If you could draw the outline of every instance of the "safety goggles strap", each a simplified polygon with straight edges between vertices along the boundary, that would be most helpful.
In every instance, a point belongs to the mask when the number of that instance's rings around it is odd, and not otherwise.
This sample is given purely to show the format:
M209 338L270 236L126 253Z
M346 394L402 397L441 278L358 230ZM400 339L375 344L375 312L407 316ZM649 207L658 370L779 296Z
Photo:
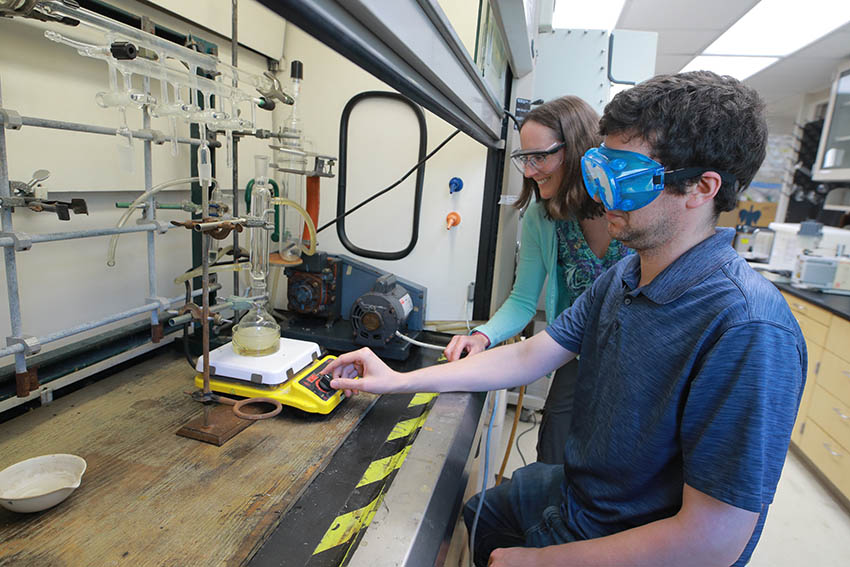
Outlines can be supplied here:
M653 184L676 184L680 182L700 176L706 172L713 171L719 174L723 182L733 185L737 182L736 177L730 173L716 170L712 168L698 167L689 167L666 171L653 177Z

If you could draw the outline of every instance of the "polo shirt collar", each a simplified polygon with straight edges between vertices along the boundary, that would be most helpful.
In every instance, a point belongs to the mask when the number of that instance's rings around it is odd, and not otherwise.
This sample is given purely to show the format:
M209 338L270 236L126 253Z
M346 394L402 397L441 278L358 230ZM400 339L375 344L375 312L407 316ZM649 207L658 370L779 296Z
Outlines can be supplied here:
M675 260L639 292L654 302L660 304L666 304L675 300L693 286L701 282L718 269L736 258L738 254L731 245L735 231L731 228L716 228L714 234L692 247ZM640 259L638 253L629 257L629 263L624 270L622 280L629 290L636 290L640 280Z

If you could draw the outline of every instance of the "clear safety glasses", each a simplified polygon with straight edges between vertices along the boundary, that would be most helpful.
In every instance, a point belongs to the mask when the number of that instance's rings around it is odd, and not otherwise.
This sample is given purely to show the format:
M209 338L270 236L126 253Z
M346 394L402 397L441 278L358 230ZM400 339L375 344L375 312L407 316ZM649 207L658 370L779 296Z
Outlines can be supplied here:
M560 156L554 155L566 145L564 142L555 143L546 150L518 150L511 153L511 161L520 172L524 174L527 166L537 171L545 171L554 170L561 162Z
M630 151L610 149L603 144L599 147L589 149L581 159L581 168L586 188L591 197L598 198L608 210L632 211L646 206L660 194L666 183L673 184L696 177L708 171L716 171L724 182L735 184L735 176L712 168L690 167L667 171L661 164L642 154Z

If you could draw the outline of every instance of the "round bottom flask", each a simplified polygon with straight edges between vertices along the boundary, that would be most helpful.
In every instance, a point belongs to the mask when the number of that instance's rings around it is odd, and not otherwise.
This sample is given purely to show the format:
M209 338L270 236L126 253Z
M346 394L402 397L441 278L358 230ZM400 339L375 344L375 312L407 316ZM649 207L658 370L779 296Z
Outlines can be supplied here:
M263 306L257 305L246 313L234 328L232 339L232 345L235 352L243 356L264 356L272 354L278 351L280 347L280 327L274 319Z

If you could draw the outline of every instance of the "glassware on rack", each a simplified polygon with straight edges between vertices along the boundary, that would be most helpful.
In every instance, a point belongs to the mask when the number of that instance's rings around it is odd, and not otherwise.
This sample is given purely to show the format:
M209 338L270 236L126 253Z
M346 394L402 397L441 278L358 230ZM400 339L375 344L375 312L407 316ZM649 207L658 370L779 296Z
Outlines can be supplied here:
M267 284L269 269L269 232L264 226L250 228L250 259L251 297L255 298L253 306L242 318L234 328L233 335L233 349L237 354L245 356L264 356L279 351L280 327L266 308L268 303ZM271 207L271 188L268 178L269 157L265 156L255 156L255 177L251 196L250 217L266 219Z
M275 147L274 157L281 197L303 206L305 199L306 172L309 161L308 157L312 144L304 135L302 122L298 106L303 76L303 64L296 60L291 62L291 79L290 92L294 101L290 113L281 129L281 138L280 145ZM283 264L297 264L301 263L302 241L304 222L302 217L293 207L284 207L280 213L280 233L278 253Z

